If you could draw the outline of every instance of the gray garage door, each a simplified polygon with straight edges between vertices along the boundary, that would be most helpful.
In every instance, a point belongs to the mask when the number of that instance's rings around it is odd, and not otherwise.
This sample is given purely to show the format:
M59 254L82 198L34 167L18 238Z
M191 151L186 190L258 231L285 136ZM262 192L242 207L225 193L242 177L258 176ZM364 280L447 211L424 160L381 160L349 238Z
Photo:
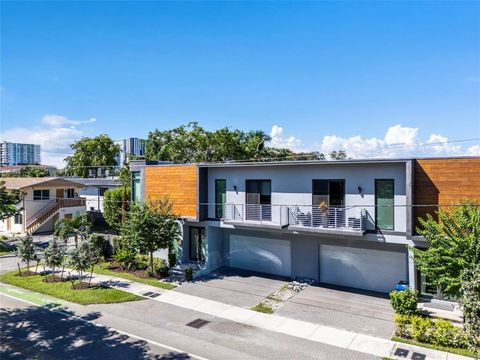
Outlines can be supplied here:
M398 281L403 280L407 280L407 253L346 247L329 245L320 245L320 282L357 288L381 292L390 292Z
M264 238L251 237L235 235L230 235L230 266L243 269L272 274L290 277L291 273L291 247L289 241L279 240L275 240Z

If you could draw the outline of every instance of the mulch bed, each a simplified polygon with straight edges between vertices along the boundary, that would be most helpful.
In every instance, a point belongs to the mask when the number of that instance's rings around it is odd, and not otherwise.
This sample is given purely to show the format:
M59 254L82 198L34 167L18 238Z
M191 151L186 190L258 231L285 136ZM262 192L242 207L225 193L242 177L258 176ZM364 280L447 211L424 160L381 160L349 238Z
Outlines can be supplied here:
M17 276L25 277L37 275L38 274L32 271L22 271L21 274L17 274Z
M87 282L82 282L80 283L74 283L73 285L73 289L76 290L96 288L99 287L97 284L93 284L93 283L89 285L89 283Z
M120 263L116 261L112 261L108 266L108 270L115 272L126 273L128 273L140 278L147 279L159 279L159 280L163 278L161 275L149 276L146 275L146 270L133 270L123 269Z
M51 275L44 277L43 281L49 283L60 282L65 281L68 279L65 277L61 278L61 276L55 275L53 276Z

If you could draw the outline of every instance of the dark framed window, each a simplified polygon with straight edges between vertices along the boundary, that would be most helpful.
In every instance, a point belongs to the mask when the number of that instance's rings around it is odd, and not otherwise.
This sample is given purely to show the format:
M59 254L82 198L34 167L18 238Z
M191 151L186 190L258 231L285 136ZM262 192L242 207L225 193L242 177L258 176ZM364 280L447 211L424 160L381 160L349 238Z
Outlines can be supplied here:
M375 222L378 229L387 230L394 230L394 179L375 179Z
M109 189L105 187L100 187L99 186L98 191L99 196L104 196L105 191L106 191Z
M69 198L74 198L75 196L75 189L71 188L67 189L66 190L66 197Z
M33 193L33 200L46 200L50 199L50 191L48 190L34 190Z
M23 218L22 214L17 214L15 215L14 216L14 224L22 224L23 222Z
M271 220L271 180L246 180L246 220Z
M312 182L312 205L316 206L325 203L325 205L333 207L345 207L345 180L341 179L337 180L327 179L313 179Z
M190 227L189 240L189 256L190 260L195 261L204 261L205 257L204 251L205 237L205 228L197 227Z
M223 218L225 214L226 192L226 180L224 179L216 179L215 182L215 217L218 218Z

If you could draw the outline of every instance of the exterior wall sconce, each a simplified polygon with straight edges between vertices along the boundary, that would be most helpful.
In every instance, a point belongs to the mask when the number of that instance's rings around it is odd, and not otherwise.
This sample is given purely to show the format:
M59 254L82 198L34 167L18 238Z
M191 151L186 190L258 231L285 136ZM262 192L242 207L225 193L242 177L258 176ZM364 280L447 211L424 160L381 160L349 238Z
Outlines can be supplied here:
M358 186L358 193L361 194L362 192L362 187L360 186Z
M236 193L237 191L237 186L235 185L234 184L233 188Z

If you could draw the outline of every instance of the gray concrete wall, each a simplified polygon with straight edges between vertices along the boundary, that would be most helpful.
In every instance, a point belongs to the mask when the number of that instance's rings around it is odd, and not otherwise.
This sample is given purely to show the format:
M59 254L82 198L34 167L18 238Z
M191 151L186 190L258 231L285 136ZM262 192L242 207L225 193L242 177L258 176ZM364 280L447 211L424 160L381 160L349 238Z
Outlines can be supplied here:
M402 163L356 164L334 164L329 165L261 166L235 168L231 167L219 168L208 168L208 204L215 204L215 179L226 179L227 187L227 203L240 204L245 204L245 184L247 179L270 179L272 186L272 205L312 205L312 179L345 179L345 200L346 206L364 206L368 212L369 218L375 219L375 179L394 179L395 183L395 217L394 230L398 232L406 232L407 212L406 206L407 199L406 164ZM214 206L209 206L209 218L215 218ZM272 210L272 217L279 208L274 206ZM358 190L359 186L362 190L360 194ZM237 191L233 190L236 185Z

